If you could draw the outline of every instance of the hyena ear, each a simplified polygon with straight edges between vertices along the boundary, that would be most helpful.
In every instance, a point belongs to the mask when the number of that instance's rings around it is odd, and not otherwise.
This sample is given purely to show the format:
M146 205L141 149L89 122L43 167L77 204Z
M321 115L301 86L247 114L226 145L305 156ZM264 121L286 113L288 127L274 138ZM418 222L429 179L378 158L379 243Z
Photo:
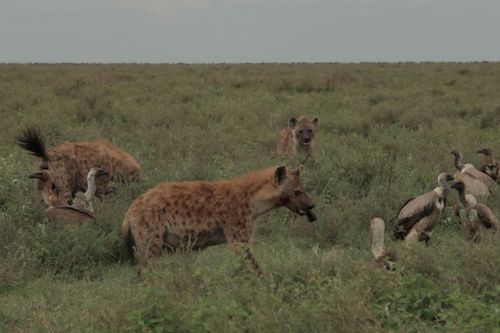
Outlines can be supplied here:
M276 185L280 185L283 183L287 176L286 175L286 167L284 166L280 166L275 170L274 177L274 182Z
M316 127L320 126L319 125L320 120L319 117L315 117L313 120L313 122L315 126Z
M297 124L298 120L297 122L297 118L296 118L292 116L292 117L289 118L289 127L294 128Z

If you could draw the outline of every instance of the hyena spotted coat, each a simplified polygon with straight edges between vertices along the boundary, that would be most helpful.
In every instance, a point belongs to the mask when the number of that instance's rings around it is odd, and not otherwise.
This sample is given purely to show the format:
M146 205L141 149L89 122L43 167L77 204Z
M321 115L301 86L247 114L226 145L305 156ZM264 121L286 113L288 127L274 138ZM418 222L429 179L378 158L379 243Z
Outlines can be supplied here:
M163 250L184 249L199 249L227 242L232 247L250 242L255 228L255 218L273 209L284 206L300 215L307 215L311 222L317 219L312 211L314 204L304 191L299 176L299 169L289 170L282 166L260 170L230 181L202 182L167 182L158 185L136 199L131 205L125 215L122 230L129 253L134 254L134 248L141 263L146 264L162 254ZM259 266L249 248L244 246L245 256L254 271L260 274Z
M22 132L18 139L19 146L39 158L34 167L38 170L50 170L52 177L54 189L61 200L66 203L70 202L76 192L80 191L85 192L87 185L87 175L90 169L96 167L107 171L109 176L99 178L96 183L96 196L101 196L109 191L107 187L110 180L121 181L136 180L143 171L138 163L133 157L104 139L93 141L64 143L47 150L42 137L38 129L29 127ZM44 185L42 180L35 179L35 193L38 202Z
M300 154L310 158L313 155L315 143L315 132L319 124L319 119L317 116L311 120L305 116L301 116L297 117L289 117L289 126L281 131L277 145L277 152L281 155L286 155L290 157L294 157Z

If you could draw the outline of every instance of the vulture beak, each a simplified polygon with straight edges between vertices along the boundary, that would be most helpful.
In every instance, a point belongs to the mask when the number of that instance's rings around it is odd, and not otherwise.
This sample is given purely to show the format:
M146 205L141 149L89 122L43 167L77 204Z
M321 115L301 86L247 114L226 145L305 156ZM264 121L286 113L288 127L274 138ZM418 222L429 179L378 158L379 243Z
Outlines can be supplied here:
M42 180L44 179L44 174L41 172L36 172L29 175L30 180L31 179L36 179L34 178Z
M97 171L96 176L96 177L107 176L110 174L105 170L100 169L100 170Z
M484 149L480 149L482 150L479 150L475 153L480 153L486 155L487 155L487 151Z

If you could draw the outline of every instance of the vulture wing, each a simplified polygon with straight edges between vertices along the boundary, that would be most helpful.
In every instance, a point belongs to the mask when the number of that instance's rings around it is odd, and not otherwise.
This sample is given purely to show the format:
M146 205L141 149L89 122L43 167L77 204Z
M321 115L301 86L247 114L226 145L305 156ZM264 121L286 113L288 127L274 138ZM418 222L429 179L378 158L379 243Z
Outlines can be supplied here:
M461 172L456 172L454 175L455 180L458 180L463 182L465 186L466 193L471 194L475 196L490 196L491 192L487 185L479 180L471 176L470 174Z
M64 205L65 206L49 207L45 212L46 216L52 221L62 223L80 224L88 221L94 218L93 214L86 210L73 207L72 206Z
M474 178L485 184L490 189L495 187L496 185L495 181L490 177L486 174L480 171L473 166L471 165L467 165L464 168L462 172L469 175Z
M396 226L393 231L394 237L397 239L404 239L416 223L426 216L430 215L436 206L435 202L438 198L437 194L433 191L430 191L418 197L410 199L400 208L397 218Z
M80 191L76 193L71 206L74 208L81 209L85 209L86 207L86 203L85 196L83 192Z
M487 228L493 228L497 230L500 230L500 225L497 218L496 217L490 207L484 204L478 203L475 208L476 208L478 215L479 218L482 224Z

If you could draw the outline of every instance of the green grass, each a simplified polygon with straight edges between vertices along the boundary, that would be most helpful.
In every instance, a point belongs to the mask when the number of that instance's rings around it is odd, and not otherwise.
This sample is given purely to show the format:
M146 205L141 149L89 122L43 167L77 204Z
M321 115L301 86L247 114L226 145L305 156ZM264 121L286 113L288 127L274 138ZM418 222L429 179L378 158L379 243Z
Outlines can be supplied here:
M430 247L418 244L409 249L387 238L387 245L398 252L397 270L393 273L375 270L371 264L369 219L377 215L390 222L405 199L435 188L438 172L453 171L451 149L461 149L467 162L480 166L483 158L474 151L489 146L500 156L500 63L424 64L208 65L0 65L0 332L327 332L500 332L500 235L490 235L477 245L465 241L449 209L434 233ZM316 158L306 163L303 178L306 189L317 205L318 221L312 224L282 208L260 218L253 248L265 275L258 279L241 259L223 245L196 252L165 255L137 281L137 268L124 258L120 230L123 215L133 199L159 182L171 180L209 180L234 177L255 169L281 164L297 165L297 161L280 159L274 152L279 130L287 124L288 116L301 114L321 117ZM105 137L134 155L145 169L142 182L117 187L117 191L96 204L96 222L82 227L52 225L33 204L32 186L27 177L34 167L34 159L15 145L15 138L23 127L34 124L40 127L50 147L65 141L89 140ZM500 216L499 189L487 201ZM457 201L454 192L449 201Z

